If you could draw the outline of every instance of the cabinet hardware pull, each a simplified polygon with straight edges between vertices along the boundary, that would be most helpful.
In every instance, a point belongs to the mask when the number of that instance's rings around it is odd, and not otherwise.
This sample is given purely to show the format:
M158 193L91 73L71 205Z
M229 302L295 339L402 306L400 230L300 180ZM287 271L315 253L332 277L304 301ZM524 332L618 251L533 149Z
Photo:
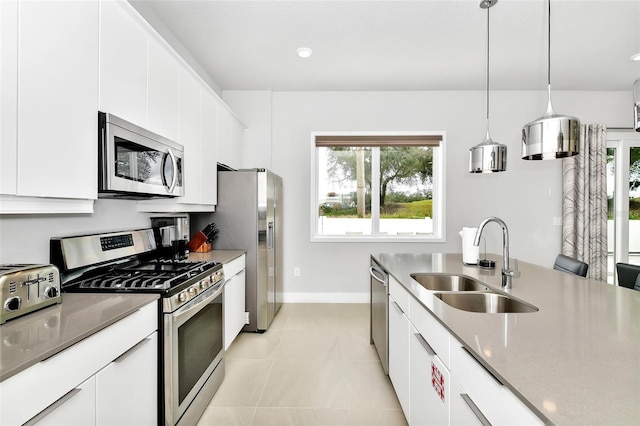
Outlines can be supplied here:
M51 413L57 408L66 402L73 397L83 389L80 388L75 388L70 391L51 404L43 410L27 421L23 426L30 426L35 424L44 418Z
M121 362L128 357L142 346L149 342L151 339L150 337L146 337L133 346L128 350L116 358L111 362L116 363L117 363Z
M500 379L498 378L489 370L479 361L477 359L466 347L462 346L460 347L479 365L496 381L499 385L504 386L504 385Z
M399 313L404 314L404 312L401 307L397 304L398 303L394 301L393 304L395 308Z
M435 351L424 338L420 333L414 333L414 335L418 341L420 343L430 356L437 356L437 354Z
M460 395L479 421L485 426L491 426L491 424L481 411L473 401L467 394L460 394Z

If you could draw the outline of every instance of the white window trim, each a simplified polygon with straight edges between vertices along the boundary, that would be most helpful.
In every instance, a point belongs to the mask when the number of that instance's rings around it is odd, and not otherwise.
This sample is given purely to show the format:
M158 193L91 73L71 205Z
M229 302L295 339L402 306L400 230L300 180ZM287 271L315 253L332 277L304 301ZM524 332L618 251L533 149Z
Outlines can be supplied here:
M446 215L445 211L446 201L446 131L382 131L380 132L311 132L310 139L310 205L309 209L310 217L310 242L395 242L404 243L408 242L431 243L446 243ZM318 178L318 159L316 153L316 136L431 136L440 135L442 139L438 150L434 151L433 164L433 175L439 178L434 178L433 197L433 225L434 233L430 236L384 236L380 235L372 236L364 235L360 236L352 235L339 236L333 235L329 236L319 235L317 231L317 203L318 197L317 190L319 185Z
M614 203L615 209L614 213L615 218L614 239L614 265L618 262L628 262L629 258L629 223L628 219L629 215L629 172L628 168L629 162L629 152L623 148L640 147L640 133L629 130L630 131L613 131L607 132L607 148L616 148L616 160L614 166L616 171L615 176L615 187L616 189Z

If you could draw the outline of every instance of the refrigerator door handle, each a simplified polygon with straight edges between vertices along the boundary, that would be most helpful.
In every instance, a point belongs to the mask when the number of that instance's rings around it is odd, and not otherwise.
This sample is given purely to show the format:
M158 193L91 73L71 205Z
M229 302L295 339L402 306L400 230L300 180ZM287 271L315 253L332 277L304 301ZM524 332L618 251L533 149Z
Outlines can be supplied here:
M273 249L274 235L274 225L273 221L268 223L267 242L267 247L268 251Z

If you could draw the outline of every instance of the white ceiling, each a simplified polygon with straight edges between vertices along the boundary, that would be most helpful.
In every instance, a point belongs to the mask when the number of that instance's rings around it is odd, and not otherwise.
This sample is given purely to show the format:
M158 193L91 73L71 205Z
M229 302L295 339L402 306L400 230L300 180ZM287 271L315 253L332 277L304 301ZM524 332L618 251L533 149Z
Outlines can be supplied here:
M487 11L479 7L480 0L352 0L245 1L241 0L129 0L162 33L168 29L222 90L373 90L484 90L486 74L486 37ZM551 81L553 90L630 90L634 80L640 76L640 62L630 61L631 55L640 52L640 0L556 0L551 3ZM547 46L546 2L542 0L500 0L490 11L490 85L492 90L538 90L546 88ZM313 56L308 59L297 58L296 49L303 46L313 49Z

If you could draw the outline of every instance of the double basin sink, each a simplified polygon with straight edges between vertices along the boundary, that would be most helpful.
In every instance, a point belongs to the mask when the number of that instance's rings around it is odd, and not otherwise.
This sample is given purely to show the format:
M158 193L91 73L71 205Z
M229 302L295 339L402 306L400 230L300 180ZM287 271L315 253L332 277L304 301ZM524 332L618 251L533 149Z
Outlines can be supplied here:
M537 307L497 292L478 280L462 275L427 273L415 273L410 275L414 280L427 290L435 292L434 296L454 308L470 312L489 313L527 313L539 311Z

